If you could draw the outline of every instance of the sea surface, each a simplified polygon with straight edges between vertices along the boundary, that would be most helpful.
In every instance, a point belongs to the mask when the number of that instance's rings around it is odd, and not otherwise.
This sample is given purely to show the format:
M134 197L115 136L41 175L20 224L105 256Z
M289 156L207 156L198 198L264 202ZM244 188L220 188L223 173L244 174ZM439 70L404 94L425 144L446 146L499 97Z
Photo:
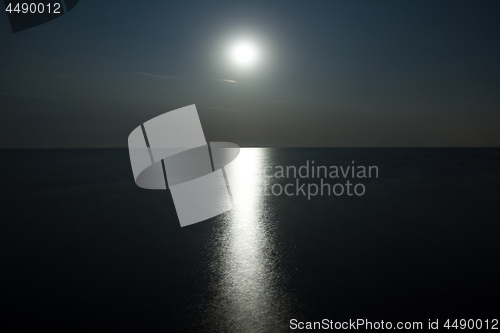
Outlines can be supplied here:
M127 149L17 150L1 150L0 289L0 331L137 332L290 332L290 320L306 321L364 319L372 321L419 321L455 319L500 319L500 149L382 148L244 148L230 174L236 182L230 187L236 205L232 210L209 220L181 228L169 190L144 190L135 185ZM297 182L295 178L267 178L277 166L304 166L308 161L318 166L378 166L378 178L323 179L329 183L362 183L366 189L363 195L276 196L262 190L264 183L284 185ZM301 183L320 184L320 178L299 178Z

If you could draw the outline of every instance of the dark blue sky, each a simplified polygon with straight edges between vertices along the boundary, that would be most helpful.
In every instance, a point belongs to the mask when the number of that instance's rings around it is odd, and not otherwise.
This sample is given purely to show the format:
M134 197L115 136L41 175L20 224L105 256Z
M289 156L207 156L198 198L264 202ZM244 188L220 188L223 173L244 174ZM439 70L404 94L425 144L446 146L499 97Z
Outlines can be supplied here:
M81 0L78 6L62 17L37 27L13 34L5 14L0 15L0 106L2 121L0 147L126 147L128 134L141 123L159 114L190 104L197 104L207 140L236 142L241 145L288 146L500 146L500 3L496 1L344 1L322 0L298 1L103 1ZM250 68L238 68L227 58L228 48L239 40L251 40L259 47L260 59Z

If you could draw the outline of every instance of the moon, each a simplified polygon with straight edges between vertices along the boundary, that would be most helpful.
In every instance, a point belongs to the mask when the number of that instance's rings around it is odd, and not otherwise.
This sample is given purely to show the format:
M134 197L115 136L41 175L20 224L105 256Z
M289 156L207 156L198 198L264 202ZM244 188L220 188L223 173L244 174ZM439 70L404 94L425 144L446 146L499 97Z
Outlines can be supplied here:
M255 46L250 43L246 42L242 42L235 45L232 50L231 54L234 61L239 64L245 66L249 65L255 62L257 57L257 50Z

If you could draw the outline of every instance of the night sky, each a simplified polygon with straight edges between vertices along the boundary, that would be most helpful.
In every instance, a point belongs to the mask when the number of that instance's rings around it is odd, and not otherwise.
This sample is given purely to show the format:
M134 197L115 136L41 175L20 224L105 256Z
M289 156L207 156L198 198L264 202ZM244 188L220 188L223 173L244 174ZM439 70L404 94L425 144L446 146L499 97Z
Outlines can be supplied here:
M0 14L0 148L126 147L129 133L140 124L162 113L196 103L207 141L228 141L244 146L418 146L500 146L500 1L336 1L330 0L290 1L110 1L82 0L73 10L59 18L37 27L13 34L5 13ZM239 41L251 41L259 53L256 63L246 67L236 65L228 56L230 48Z

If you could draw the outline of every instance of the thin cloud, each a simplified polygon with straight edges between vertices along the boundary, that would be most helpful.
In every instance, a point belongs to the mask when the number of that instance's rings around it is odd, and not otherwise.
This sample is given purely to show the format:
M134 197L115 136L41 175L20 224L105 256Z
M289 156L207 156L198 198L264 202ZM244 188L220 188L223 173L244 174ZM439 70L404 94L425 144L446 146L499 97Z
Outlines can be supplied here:
M233 83L237 83L237 81L225 79L208 79L210 80L219 81Z
M284 104L289 103L286 101L278 101L274 100L269 102L273 103Z
M174 79L182 79L182 77L171 76L163 75L154 74L142 72L137 72L137 74L148 76L159 77L159 78Z
M115 99L128 100L132 100L132 99L124 97L116 96L112 95L96 94L92 94L89 96L96 96L108 98Z
M232 109L223 108L219 107L208 107L202 106L204 107L199 107L203 109L217 110L233 112L240 112L240 110Z
M185 79L182 77L172 76L155 74L142 72L136 72L136 73L141 75L157 77L161 78L172 79ZM216 81L218 81L232 83L236 83L238 82L234 80L224 79L204 78L207 80Z
M233 80L225 79L209 78L201 78L205 80L218 81L232 83L237 83L237 81Z
M53 76L67 78L71 78L71 76L59 74L52 74Z

